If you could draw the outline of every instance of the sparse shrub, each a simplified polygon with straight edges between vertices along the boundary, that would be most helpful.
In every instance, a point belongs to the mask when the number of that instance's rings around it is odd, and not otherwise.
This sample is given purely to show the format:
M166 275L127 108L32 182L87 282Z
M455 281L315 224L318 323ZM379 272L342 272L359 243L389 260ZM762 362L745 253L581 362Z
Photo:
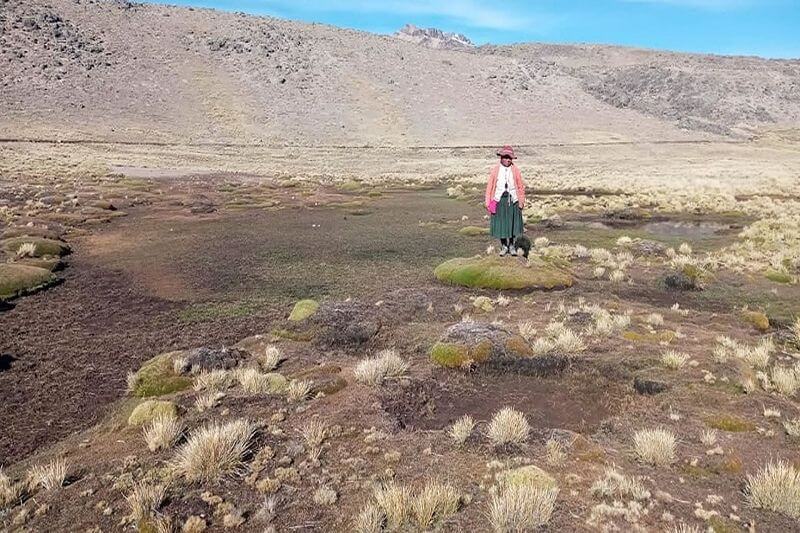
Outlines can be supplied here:
M227 370L217 369L218 370L206 371L197 374L194 378L194 382L193 387L195 391L210 390L214 391L219 390L224 390L230 387L233 381L231 372Z
M800 345L800 317L797 317L794 322L791 328L791 331L797 344Z
M190 365L188 359L184 357L177 357L173 359L173 372L178 375L186 374L190 369Z
M760 340L755 347L750 347L743 345L738 345L735 350L734 355L738 358L743 360L752 367L759 369L766 369L769 365L770 357L775 348L774 342L771 337L765 337Z
M603 477L597 480L592 486L591 491L594 496L600 498L610 498L629 497L639 501L650 499L650 492L645 489L638 478L625 476L614 468L610 467L605 470Z
M354 533L381 533L386 516L381 507L374 503L370 503L363 507L359 513L355 518L353 524L353 529Z
M308 380L302 380L292 379L290 382L286 390L287 399L291 402L301 402L308 398L311 392L312 386L312 382Z
M545 355L553 351L554 347L554 343L548 339L544 338L538 338L531 344L531 348L533 355L538 356Z
M545 524L550 520L558 493L558 488L531 487L523 485L512 485L506 487L500 492L493 494L489 503L488 518L493 531L497 533L505 533L531 531Z
M201 517L196 515L192 515L187 518L182 527L182 533L202 533L207 529L207 525L205 519Z
M268 372L273 371L280 363L284 358L280 348L274 345L268 345L265 350L264 354L258 356L257 360L262 370Z
M595 321L594 330L595 334L602 336L608 336L618 331L626 329L630 324L630 316L625 314L614 315L603 309L601 309L593 313L593 317Z
M464 415L453 423L448 430L448 434L456 444L463 445L470 436L473 430L475 423L472 417L468 415Z
M616 245L619 246L628 246L632 244L634 240L630 237L624 235L619 237L616 241Z
M791 464L781 461L777 461L768 464L754 476L747 475L746 493L749 503L754 507L774 511L788 516L794 519L800 519L800 472Z
M327 486L321 486L314 492L313 499L318 505L331 506L335 504L338 498L338 495L336 491Z
M549 239L546 237L537 237L533 242L535 248L540 249L547 247L550 243Z
M169 449L179 440L183 432L183 424L176 418L171 416L159 415L146 426L143 431L145 440L149 449L154 452L160 449Z
M407 488L394 482L390 482L385 485L376 489L374 496L377 504L384 514L386 521L387 528L393 530L401 527L411 512L411 495Z
M139 482L133 485L132 492L125 496L126 501L131 509L131 515L135 522L151 517L159 510L166 496L166 487L163 485L156 485L143 482Z
M692 254L692 250L691 246L687 243L682 243L679 247L677 252L683 255L690 255Z
M229 473L239 473L242 469L244 456L250 448L255 432L255 425L246 420L236 420L229 422L214 422L191 433L185 444L178 450L174 463L176 470L190 481L211 481Z
M412 501L412 514L418 527L426 531L436 521L442 520L455 513L458 509L460 498L458 491L451 485L436 481L427 483L420 493L418 493Z
M372 385L380 385L385 379L399 377L406 373L408 369L408 363L403 360L394 350L383 350L375 357L361 360L355 367L354 372L357 381Z
M487 436L495 446L501 446L510 444L517 445L524 443L528 438L530 431L530 426L523 414L510 407L505 407L495 414L489 424L487 431Z
M685 354L670 350L663 353L661 359L662 364L667 368L674 370L676 370L684 367L688 360L689 356Z
M635 452L640 461L649 464L657 466L666 466L671 464L675 461L676 439L674 433L669 430L661 428L640 430L634 434L634 446Z
M57 458L44 465L36 465L31 470L31 477L36 483L46 490L52 490L62 487L66 479L67 473L67 464L65 458Z

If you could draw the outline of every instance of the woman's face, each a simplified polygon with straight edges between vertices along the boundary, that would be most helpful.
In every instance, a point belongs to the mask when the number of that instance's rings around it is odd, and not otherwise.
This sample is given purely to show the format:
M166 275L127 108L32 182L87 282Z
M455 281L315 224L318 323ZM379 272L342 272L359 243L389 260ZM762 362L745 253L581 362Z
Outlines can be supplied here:
M510 166L512 162L512 158L509 156L507 156L503 155L505 156L501 156L500 161L502 165L506 167Z

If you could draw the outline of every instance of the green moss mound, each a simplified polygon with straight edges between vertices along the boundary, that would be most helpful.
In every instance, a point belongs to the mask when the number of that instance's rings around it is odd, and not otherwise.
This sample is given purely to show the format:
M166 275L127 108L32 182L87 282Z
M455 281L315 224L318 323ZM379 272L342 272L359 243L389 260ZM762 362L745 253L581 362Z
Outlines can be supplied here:
M498 473L496 477L497 482L502 486L523 486L533 488L555 488L557 484L556 480L549 473L534 465L529 465L517 468Z
M305 299L297 302L294 307L288 319L291 321L296 322L302 321L316 313L320 305L317 301L310 299Z
M517 259L511 257L503 258L496 256L476 256L469 258L457 258L449 260L439 265L434 271L436 278L445 283L475 288L506 289L557 289L569 287L574 283L571 275L548 264L541 260L533 259L526 265Z
M749 311L745 310L747 311L743 311L742 316L745 321L749 323L757 330L761 332L765 332L769 330L770 326L769 320L766 314L756 311Z
M156 356L145 363L132 378L131 391L134 396L143 397L159 396L187 389L192 385L192 379L176 374L173 369L173 355L177 353L183 354L185 352L171 352Z
M48 256L63 256L71 252L69 245L61 241L39 237L20 236L3 240L2 245L3 249L10 253L16 253L20 246L27 243L31 243L35 245L35 249L33 255L37 257Z
M173 402L161 400L146 400L135 407L128 419L128 425L133 426L143 426L156 418L161 416L165 416L173 418L177 418L178 414L177 406Z
M793 277L787 273L774 270L769 270L765 273L765 277L769 280L778 283L788 284L793 282Z
M738 417L734 415L723 414L708 418L706 422L709 427L720 430L731 432L743 432L752 431L756 428L755 424L747 420Z
M445 342L437 342L431 347L430 355L433 362L441 366L449 368L458 368L472 362L477 363L481 363L487 360L491 356L492 348L492 343L488 340L480 342L473 346L461 343Z
M489 234L489 229L485 227L470 226L466 226L460 229L459 229L458 233L465 236L480 236Z
M42 268L52 272L58 269L62 266L61 260L56 257L26 257L17 259L14 262L18 264Z
M56 281L56 277L47 269L34 266L19 264L0 264L0 300L10 299L21 295L44 287Z

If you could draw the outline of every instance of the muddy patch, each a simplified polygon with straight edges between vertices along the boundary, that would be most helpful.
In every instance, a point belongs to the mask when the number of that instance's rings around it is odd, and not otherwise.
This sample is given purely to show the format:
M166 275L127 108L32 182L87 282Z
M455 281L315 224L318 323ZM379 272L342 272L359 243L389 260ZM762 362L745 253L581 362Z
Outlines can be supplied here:
M385 411L394 418L399 429L442 430L463 415L470 415L477 421L487 421L501 408L510 406L524 413L533 427L539 429L564 429L589 434L599 427L602 421L613 414L618 415L628 392L622 385L584 381L580 379L542 378L526 375L476 373L472 374L443 373L431 379L389 389L383 397L382 404Z
M677 237L688 239L699 239L728 234L737 230L731 228L730 224L706 221L683 221L665 220L646 223L640 228L644 231L652 234L658 237L664 237L668 238Z

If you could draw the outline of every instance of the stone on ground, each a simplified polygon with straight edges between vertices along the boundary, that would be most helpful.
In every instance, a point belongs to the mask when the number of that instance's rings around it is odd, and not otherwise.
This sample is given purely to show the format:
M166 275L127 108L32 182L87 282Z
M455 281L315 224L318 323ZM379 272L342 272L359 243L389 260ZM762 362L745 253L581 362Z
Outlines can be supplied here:
M518 359L532 356L532 351L529 344L521 337L496 326L489 324L468 321L455 324L447 329L441 339L431 347L430 355L433 362L441 366L452 368L483 364L492 359Z
M476 288L505 289L557 289L569 287L574 282L571 275L539 259L531 258L528 264L517 258L511 257L487 256L475 256L470 258L457 258L449 260L436 267L434 273L438 280L446 283Z

